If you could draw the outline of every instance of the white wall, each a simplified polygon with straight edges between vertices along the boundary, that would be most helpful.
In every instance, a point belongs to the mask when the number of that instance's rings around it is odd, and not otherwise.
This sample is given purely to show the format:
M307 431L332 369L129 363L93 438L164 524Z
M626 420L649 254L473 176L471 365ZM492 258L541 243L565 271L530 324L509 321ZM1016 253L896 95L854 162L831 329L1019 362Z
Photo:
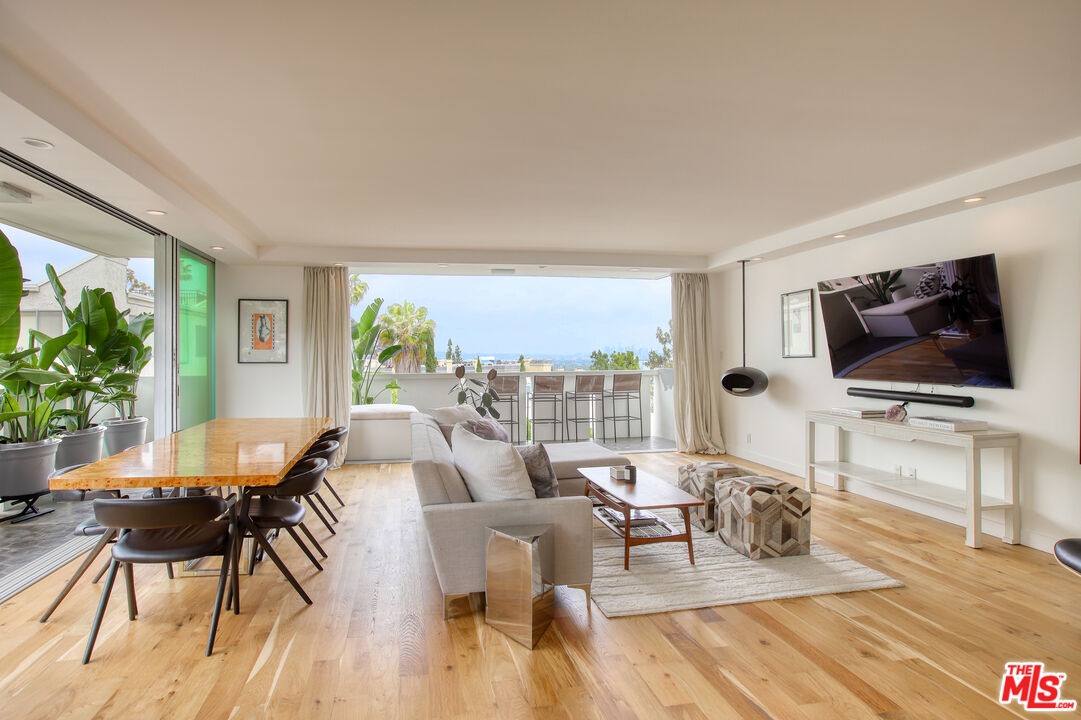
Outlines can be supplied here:
M854 385L912 390L914 385L833 380L816 292L816 356L812 359L781 359L780 294L813 287L822 279L996 252L1015 390L921 386L921 390L975 396L976 406L968 410L914 404L909 411L985 419L993 426L1021 433L1023 544L1047 550L1060 537L1081 535L1081 467L1078 462L1081 287L1081 182L1068 185L775 260L747 265L748 364L765 369L771 381L765 394L754 398L722 398L724 433L729 452L804 476L804 411L837 405L888 406L889 402L846 397L845 388ZM961 455L942 450L923 450L892 441L853 438L851 452L855 461L892 470L897 462L917 469L920 478L963 487ZM714 301L714 331L725 367L739 364L740 340L739 270L714 275L710 290ZM851 482L859 492L960 523L960 516ZM1001 461L998 451L985 453L984 478L997 481ZM985 513L985 533L1000 534L1001 511ZM832 432L822 430L818 457L832 458Z
M216 268L216 413L218 417L294 417L304 415L302 374L303 302L303 269L299 266L245 266L217 263ZM238 364L237 359L237 344L238 302L239 298L254 299L288 299L288 364Z

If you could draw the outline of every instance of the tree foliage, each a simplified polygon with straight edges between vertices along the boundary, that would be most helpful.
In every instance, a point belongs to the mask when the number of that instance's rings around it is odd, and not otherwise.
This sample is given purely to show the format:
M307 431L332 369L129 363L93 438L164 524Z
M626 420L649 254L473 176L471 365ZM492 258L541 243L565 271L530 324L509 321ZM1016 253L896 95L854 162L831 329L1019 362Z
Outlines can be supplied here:
M350 274L349 279L350 305L351 308L362 303L369 289L368 283L361 280L359 276L355 274Z
M591 352L591 370L629 370L640 369L640 363L639 359L633 350L617 351L609 354L600 350L595 350Z
M138 279L135 275L134 271L129 267L127 270L127 293L137 293L153 297L153 290L148 284Z
M661 347L660 354L650 349L646 365L651 369L672 367L672 354L671 321L668 322L669 328L667 332L663 331L659 326L656 330L656 338Z
M520 372L525 372L526 368L524 354L520 354L518 361L519 367Z

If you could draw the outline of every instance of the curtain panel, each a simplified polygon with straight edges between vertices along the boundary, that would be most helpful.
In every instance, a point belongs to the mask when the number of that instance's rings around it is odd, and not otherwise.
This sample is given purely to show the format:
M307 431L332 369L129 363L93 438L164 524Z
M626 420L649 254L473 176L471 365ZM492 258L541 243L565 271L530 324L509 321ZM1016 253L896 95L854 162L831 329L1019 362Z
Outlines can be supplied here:
M720 409L720 376L714 372L708 275L702 274L678 273L672 275L672 326L675 421L677 447L680 452L694 452L720 455L726 451L721 432Z
M335 426L349 426L351 405L351 328L349 312L349 286L346 267L304 267L304 358L303 371L306 377L305 398L307 413L313 417L331 417ZM344 443L333 465L339 468L345 456L346 446Z

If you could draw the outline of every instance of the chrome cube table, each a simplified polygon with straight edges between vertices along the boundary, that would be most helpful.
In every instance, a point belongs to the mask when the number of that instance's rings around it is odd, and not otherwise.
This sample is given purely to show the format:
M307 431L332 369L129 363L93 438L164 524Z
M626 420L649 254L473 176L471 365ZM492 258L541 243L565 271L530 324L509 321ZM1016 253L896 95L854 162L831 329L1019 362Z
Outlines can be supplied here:
M488 528L486 551L486 622L532 650L552 621L555 602L554 586L550 581L552 566L552 525L540 524Z

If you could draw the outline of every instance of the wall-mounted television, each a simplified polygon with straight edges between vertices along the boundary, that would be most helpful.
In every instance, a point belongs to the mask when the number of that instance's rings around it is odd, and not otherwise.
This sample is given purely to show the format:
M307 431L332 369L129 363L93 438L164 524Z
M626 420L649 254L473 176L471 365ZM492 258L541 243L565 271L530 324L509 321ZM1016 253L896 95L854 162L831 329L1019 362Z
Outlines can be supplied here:
M818 284L821 311L834 377L844 379L1009 388L1013 387L1004 328L1002 302L994 253L973 257L887 270L823 281Z

